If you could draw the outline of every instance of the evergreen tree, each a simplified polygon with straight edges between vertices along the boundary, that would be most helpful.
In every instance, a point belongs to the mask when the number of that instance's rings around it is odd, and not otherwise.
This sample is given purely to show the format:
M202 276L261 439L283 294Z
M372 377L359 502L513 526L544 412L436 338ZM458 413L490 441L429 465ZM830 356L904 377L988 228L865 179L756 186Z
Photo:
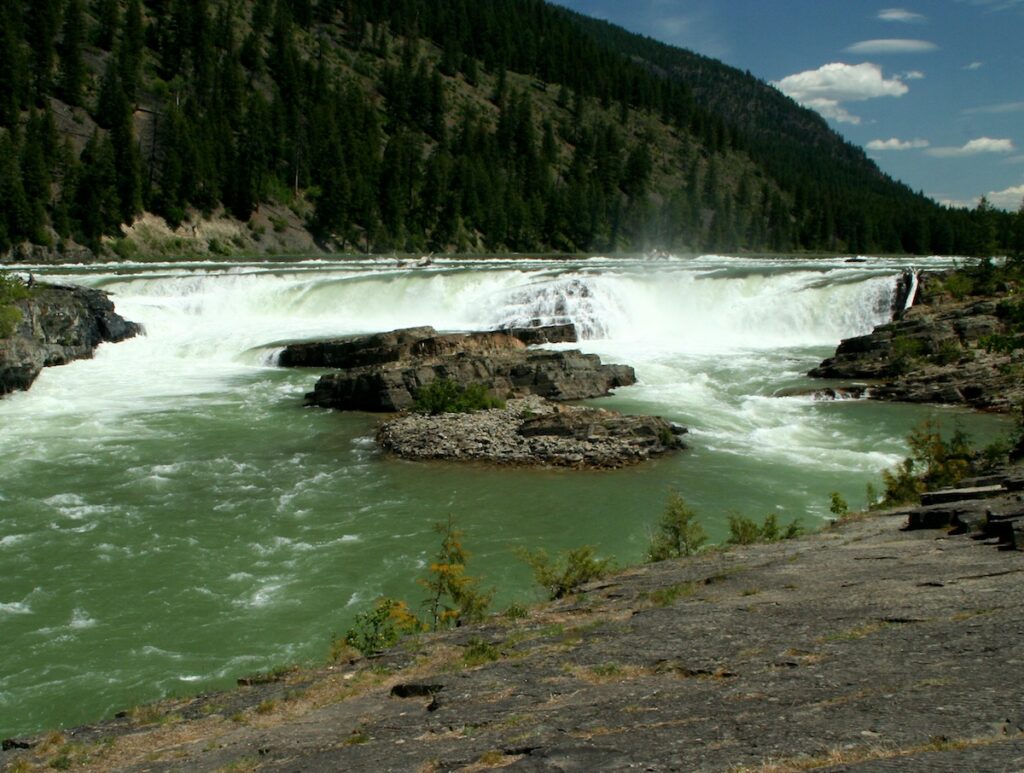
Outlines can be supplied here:
M145 32L140 0L128 0L122 36L117 52L119 68L119 75L123 92L129 102L135 102L145 42Z
M27 102L28 88L28 77L24 46L22 42L23 36L20 5L16 0L0 0L0 127L11 127L17 124L22 107Z
M86 75L82 57L82 47L85 34L85 24L81 0L68 0L65 9L62 36L58 49L60 60L60 77L59 81L61 98L72 107L81 105L83 87Z
M26 36L30 58L33 91L36 101L41 102L50 93L55 55L55 44L60 26L61 8L62 0L34 0L28 6L26 17Z
M93 12L98 22L93 40L96 46L109 52L113 48L120 24L120 17L119 0L96 0Z
M16 130L0 130L0 249L25 240L31 235L32 225L32 213L24 190L19 160L19 144Z
M108 137L101 137L97 131L91 137L82 154L72 207L72 215L78 226L78 236L84 243L96 245L102 236L116 234L121 221L121 205L118 189L118 177L114 149Z

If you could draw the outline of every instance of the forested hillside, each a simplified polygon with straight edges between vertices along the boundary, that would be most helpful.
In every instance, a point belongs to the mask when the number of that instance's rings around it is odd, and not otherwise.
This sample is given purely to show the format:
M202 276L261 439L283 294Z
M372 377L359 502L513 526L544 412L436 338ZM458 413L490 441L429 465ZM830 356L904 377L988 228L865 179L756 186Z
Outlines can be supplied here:
M116 251L122 228L148 211L165 218L171 228L203 216L231 216L257 234L265 226L253 215L270 206L283 209L329 250L585 251L627 249L901 252L983 254L1014 248L1022 219L984 207L972 212L947 210L884 176L862 152L840 140L819 118L748 75L715 62L531 0L0 0L0 254L25 241L62 249L74 243ZM240 238L215 250L244 251L249 243Z

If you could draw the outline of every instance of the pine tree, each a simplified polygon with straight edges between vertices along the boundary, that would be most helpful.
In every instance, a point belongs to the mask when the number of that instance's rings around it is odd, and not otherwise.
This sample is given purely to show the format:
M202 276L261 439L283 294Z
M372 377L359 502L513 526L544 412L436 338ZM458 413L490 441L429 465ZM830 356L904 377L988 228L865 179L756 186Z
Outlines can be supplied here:
M97 131L92 135L83 152L75 186L75 192L72 207L72 216L77 224L77 230L82 240L87 244L96 245L102 236L116 234L121 221L121 205L118 189L118 177L114 149L108 137L101 137Z
M50 93L55 55L55 43L60 25L61 7L61 0L34 0L28 6L26 18L26 35L31 64L32 86L35 99L40 103Z
M455 527L453 518L449 517L446 523L438 523L435 527L442 539L436 560L430 564L428 577L418 582L429 591L429 597L423 601L428 615L427 625L434 630L451 627L465 623L477 622L483 619L494 592L479 590L477 581L464 573L468 555L462 544L463 532Z
M117 52L120 79L123 92L129 102L135 102L145 43L145 33L140 0L128 0L122 37Z
M64 15L62 38L58 47L60 62L60 75L59 82L61 98L72 107L81 105L83 87L86 75L82 57L82 47L85 34L82 0L68 0Z
M24 190L19 160L19 144L16 130L0 130L0 248L5 244L19 243L30 236L32 213Z
M93 12L97 20L97 25L94 38L95 45L104 50L109 51L113 48L120 24L120 17L119 0L96 0Z
M16 0L0 0L0 127L11 127L17 124L23 105L27 102L28 86L28 78L24 47L22 42L23 34L20 5Z

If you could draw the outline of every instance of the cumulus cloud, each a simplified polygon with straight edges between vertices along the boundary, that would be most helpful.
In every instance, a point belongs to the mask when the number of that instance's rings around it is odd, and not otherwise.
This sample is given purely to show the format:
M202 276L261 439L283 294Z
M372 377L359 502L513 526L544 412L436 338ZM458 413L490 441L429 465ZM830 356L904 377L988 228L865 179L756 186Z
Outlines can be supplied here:
M1012 186L1001 191L990 192L985 196L994 207L1005 210L1016 211L1021 207L1024 200L1024 185Z
M907 23L922 22L926 18L921 14L913 12L900 8L888 8L879 12L877 18L883 21Z
M936 44L929 41L908 39L873 39L858 42L847 47L845 51L849 53L873 55L871 54L896 54L925 53L935 51L939 48Z
M1014 151L1015 147L1010 139L996 139L985 137L971 140L959 147L938 147L927 149L926 154L936 157L964 157L990 153L1005 153Z
M920 71L916 70L912 70L901 74L899 77L903 80L920 80L926 77L924 73Z
M984 63L979 61L974 61L964 66L963 69L969 71L974 71L980 69L984 66Z
M771 84L801 104L817 111L827 118L843 123L860 124L860 118L850 113L843 107L843 103L861 101L885 96L900 97L910 90L899 78L886 79L878 65L867 63L852 65L841 63L829 63L817 69L793 74Z
M887 140L876 139L869 142L866 146L867 150L880 151L901 151L925 148L929 147L930 143L926 140L921 139L905 140L901 140L897 138L891 138Z

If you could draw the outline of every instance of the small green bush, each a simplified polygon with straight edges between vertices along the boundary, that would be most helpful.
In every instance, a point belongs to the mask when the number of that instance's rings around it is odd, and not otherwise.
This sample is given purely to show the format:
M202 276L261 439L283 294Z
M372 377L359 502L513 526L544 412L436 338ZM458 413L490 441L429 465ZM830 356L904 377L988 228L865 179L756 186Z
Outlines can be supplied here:
M450 379L442 378L432 382L417 391L413 408L414 412L436 415L447 413L464 413L495 408L504 408L505 402L499 398L493 397L485 384L470 384L463 388Z
M409 612L404 602L389 598L381 598L372 610L358 614L352 627L347 632L344 638L344 643L367 656L379 653L396 644L401 637L418 629L419 623Z
M500 658L500 653L495 647L478 637L474 637L468 642L463 654L463 662L470 667L476 666L495 661Z
M964 356L965 350L958 342L952 339L948 339L941 342L935 352L931 355L930 359L938 365L948 365L957 362Z
M803 533L803 529L798 519L783 527L779 524L777 516L773 513L768 514L760 526L750 518L734 513L728 516L729 534L725 544L734 545L747 545L765 542L774 542L799 536Z
M849 511L849 505L839 492L833 491L830 495L830 512L837 517L841 518L847 515Z
M560 599L577 591L582 585L605 576L611 569L611 559L600 559L596 557L595 550L592 546L584 546L566 551L554 560L542 548L532 553L524 550L517 551L517 555L531 567L535 579L544 589L550 600Z
M657 533L652 537L648 551L648 560L657 561L691 555L699 551L707 541L707 535L700 523L696 521L696 512L689 508L678 492L672 491L659 524Z
M956 272L947 277L943 283L944 289L957 300L963 299L974 291L974 282L972 278L963 272Z
M892 340L891 349L891 365L894 371L899 374L904 374L910 371L916 365L918 361L927 351L923 340L904 337L898 337Z
M0 271L0 338L6 338L12 335L22 318L21 310L14 303L29 296L30 291L21 278L15 275Z
M883 471L882 476L885 488L878 506L891 507L919 502L921 493L954 485L976 470L976 455L971 446L969 437L959 428L946 441L941 434L941 424L927 419L906 437L912 453L893 470Z

